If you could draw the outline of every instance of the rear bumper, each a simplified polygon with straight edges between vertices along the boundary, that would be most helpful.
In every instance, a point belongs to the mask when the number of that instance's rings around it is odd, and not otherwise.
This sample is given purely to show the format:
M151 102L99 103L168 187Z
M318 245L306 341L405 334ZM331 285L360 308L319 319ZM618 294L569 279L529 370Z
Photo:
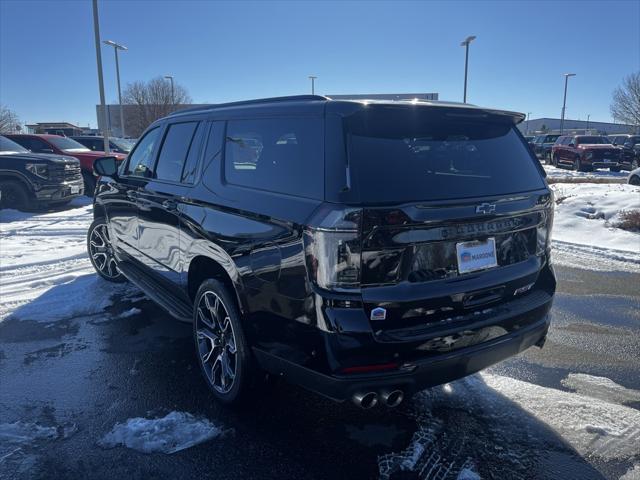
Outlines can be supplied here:
M321 394L333 400L341 402L350 399L357 393L389 391L398 389L410 395L426 388L446 383L470 375L519 353L536 344L543 345L549 326L549 315L545 314L537 322L511 334L505 335L488 342L405 365L398 372L372 375L352 375L348 376L326 375L291 362L263 351L254 349L255 354L261 366L271 372L277 372L289 381Z

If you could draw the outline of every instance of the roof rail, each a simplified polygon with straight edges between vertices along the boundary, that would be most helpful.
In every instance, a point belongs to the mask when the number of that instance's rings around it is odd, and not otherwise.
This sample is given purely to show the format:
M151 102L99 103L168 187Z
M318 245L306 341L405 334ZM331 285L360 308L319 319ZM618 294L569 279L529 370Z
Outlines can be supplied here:
M329 98L318 95L296 95L294 96L287 96L266 98L240 101L223 103L178 110L169 114L169 117L187 113L191 113L199 111L206 111L219 108L247 105L256 105L268 103L286 102L293 101L305 101L320 100L325 101Z

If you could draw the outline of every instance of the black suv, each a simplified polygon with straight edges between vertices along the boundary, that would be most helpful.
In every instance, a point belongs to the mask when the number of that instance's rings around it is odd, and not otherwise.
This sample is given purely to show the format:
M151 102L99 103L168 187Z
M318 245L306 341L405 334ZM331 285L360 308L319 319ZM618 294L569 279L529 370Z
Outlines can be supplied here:
M608 135L608 137L611 141L612 145L620 150L621 154L620 161L621 167L627 170L634 170L640 167L640 135L622 134Z
M533 149L536 156L547 163L551 163L551 154L552 148L559 136L561 135L557 134L546 134L536 136L533 141Z
M237 402L259 371L277 375L338 401L352 399L358 406L398 405L407 394L463 377L545 341L556 281L549 261L553 200L542 169L516 127L524 115L451 103L415 102L336 101L320 96L300 96L232 103L176 113L152 124L118 170L113 158L98 159L95 169L101 176L96 192L93 223L88 234L89 254L99 275L114 282L129 279L176 318L193 323L197 360L214 395L224 403Z
M50 154L41 154L33 153L6 137L0 136L0 179L1 203L4 208L29 209L43 207L60 206L83 194L83 180L81 174L79 161L72 157Z

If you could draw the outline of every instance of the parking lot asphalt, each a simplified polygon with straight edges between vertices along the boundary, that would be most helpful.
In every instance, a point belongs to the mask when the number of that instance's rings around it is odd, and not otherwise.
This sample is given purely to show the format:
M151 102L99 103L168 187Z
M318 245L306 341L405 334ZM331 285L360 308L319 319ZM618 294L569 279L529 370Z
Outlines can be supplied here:
M281 381L265 387L246 408L234 410L218 406L206 388L196 364L190 325L177 322L131 287L103 312L46 323L10 317L0 323L0 478L76 479L209 478L327 479L410 478L433 479L566 479L634 478L640 468L640 435L640 272L599 272L562 266L557 268L559 285L548 342L542 350L533 348L476 376L423 392L395 409L361 410L350 404L336 404ZM101 439L117 424L136 417L157 418L177 410L214 423L221 435L173 454L145 453L122 446L106 449ZM72 289L68 283L53 289ZM38 298L29 307L37 309Z

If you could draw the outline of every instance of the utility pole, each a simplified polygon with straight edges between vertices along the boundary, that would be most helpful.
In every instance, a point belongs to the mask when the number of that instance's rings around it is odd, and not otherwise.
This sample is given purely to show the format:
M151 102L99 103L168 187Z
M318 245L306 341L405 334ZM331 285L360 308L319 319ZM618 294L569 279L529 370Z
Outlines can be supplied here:
M315 79L319 78L316 76L311 75L308 77L311 81L311 94L314 95L315 95Z
M587 117L587 124L586 128L587 132L584 132L588 134L589 128L590 114L588 114Z
M529 133L529 121L531 112L528 112L527 115L527 121L526 130L528 136Z
M460 45L465 47L465 64L464 85L464 89L463 102L467 104L467 88L468 68L469 46L472 41L476 39L476 36L468 36Z
M165 75L164 77L165 79L169 79L171 84L171 99L172 107L176 106L175 105L174 85L174 77L170 75Z
M98 9L97 0L92 0L93 14L94 31L96 55L98 74L99 87L101 108L103 113L103 127L104 151L107 155L109 152L109 136L107 112L106 108L104 88L102 64L100 44Z
M123 109L121 94L121 89L119 67L119 61L118 50L129 50L125 46L117 44L117 43L110 40L102 42L108 45L114 47L115 57L116 73L117 81L118 95L120 115L121 136L124 138L125 136L125 129Z
M563 75L565 76L564 94L562 112L561 117L560 132L561 136L563 134L565 117L566 103L567 92L568 78L577 74L573 73L567 73Z

